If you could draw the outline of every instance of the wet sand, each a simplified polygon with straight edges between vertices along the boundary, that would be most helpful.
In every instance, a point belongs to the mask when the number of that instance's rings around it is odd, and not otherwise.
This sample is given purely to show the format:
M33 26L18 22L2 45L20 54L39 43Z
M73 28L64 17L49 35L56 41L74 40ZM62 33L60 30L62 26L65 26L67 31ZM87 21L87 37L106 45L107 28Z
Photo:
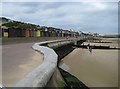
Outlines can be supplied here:
M43 59L43 55L33 50L31 47L34 43L22 43L22 44L6 45L5 44L2 48L2 82L5 86L10 87L11 87L20 80L26 76L24 75L26 75L39 65L41 64Z
M76 48L76 49L64 58L62 60L60 64L60 66L65 65L70 68L64 68L63 66L63 69L67 69L68 71L69 72L75 76L79 79L89 87L117 87L118 85L118 50L104 50L94 49L92 53L89 53L88 49L86 49Z

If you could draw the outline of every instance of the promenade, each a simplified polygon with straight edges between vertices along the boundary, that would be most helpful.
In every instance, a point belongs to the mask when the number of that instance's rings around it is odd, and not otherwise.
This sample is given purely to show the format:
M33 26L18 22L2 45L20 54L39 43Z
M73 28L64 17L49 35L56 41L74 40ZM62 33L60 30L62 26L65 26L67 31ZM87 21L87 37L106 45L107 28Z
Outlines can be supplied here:
M16 44L8 45L4 45L2 48L2 82L5 86L10 87L16 83L20 80L26 76L24 75L26 75L39 65L42 63L43 59L43 55L33 50L31 47L34 43L24 43L20 44Z
M38 52L33 49L32 48L33 44L37 42L49 41L56 40L65 39L67 38L63 38L57 37L59 38L49 37L50 38L46 37L42 37L40 38L11 38L7 39L9 38L5 38L1 41L3 42L2 49L2 84L6 86L6 87L10 87L12 86L22 79L33 70L40 65L43 61L43 54L40 54L40 52Z
M89 87L117 87L118 83L118 50L105 50L93 49L92 53L89 52L88 49L76 48L72 52L63 58L60 62L60 66L65 70L76 77L86 85ZM2 53L2 82L5 86L9 87L12 86L22 79L29 73L39 65L42 63L43 59L43 55L37 52L31 48L33 44L37 41L41 41L39 42L46 41L41 38L39 40L37 39L34 43L32 39L31 43L14 43L14 41L9 44L11 45L6 45L4 44L2 48L3 52ZM116 43L112 42L114 43L109 43L111 47L116 46L117 46L117 43L115 42ZM103 45L103 43L97 43L97 45ZM54 81L59 80L55 77L53 77L53 79L57 79ZM94 43L89 43L92 45L94 45ZM50 39L48 40L53 40L54 38ZM88 44L86 41L84 44ZM23 42L26 40L25 38ZM108 45L108 43L105 44ZM58 39L60 39L59 37ZM41 39L43 40L40 40Z

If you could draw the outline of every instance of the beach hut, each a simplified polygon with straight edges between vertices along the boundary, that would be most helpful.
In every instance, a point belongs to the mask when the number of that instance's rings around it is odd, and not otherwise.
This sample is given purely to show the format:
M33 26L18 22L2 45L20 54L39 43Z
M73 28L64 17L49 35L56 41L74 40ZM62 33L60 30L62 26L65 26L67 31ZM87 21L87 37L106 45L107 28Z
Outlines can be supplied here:
M12 27L8 29L8 37L17 37L17 33L15 32L17 32L15 28L13 27Z
M41 37L45 37L45 33L44 29L41 29Z
M1 26L0 27L0 37L2 37L3 32Z
M20 28L15 28L16 36L17 37L22 37L22 29Z
M33 29L33 34L32 32L33 37L36 37L36 31L37 30Z
M37 37L37 30L35 29L33 30L34 36L35 37Z
M61 37L61 30L60 29L56 29L56 37Z
M1 28L1 36L4 37L8 37L8 27L2 26L1 26L0 30Z
M40 37L45 37L45 27L40 27Z
M59 33L59 37L62 37L62 30L60 28Z
M3 35L4 37L8 37L8 29L4 29L3 31Z
M52 37L55 37L56 36L55 31L53 28L52 33Z
M5 29L1 28L2 33L2 37L4 37L4 30Z
M54 37L54 30L52 29L50 29L49 34L50 32L50 37Z
M48 29L48 35L49 37L53 37L53 28L51 27L46 28Z
M44 37L44 31L41 30L41 37Z
M51 37L51 30L49 28L48 33L48 37Z
M30 29L30 37L34 37L34 29Z
M26 29L26 37L30 37L30 30L28 29Z
M37 37L40 37L41 34L39 29L38 31L37 29L36 34L37 32Z
M55 28L49 27L48 27L48 37L54 37L54 31L53 33L54 29Z
M45 37L48 37L48 28L46 26L45 31Z
M26 30L22 28L21 31L21 37L26 37Z
M58 35L58 30L56 29L54 31L55 33L55 37L59 36Z

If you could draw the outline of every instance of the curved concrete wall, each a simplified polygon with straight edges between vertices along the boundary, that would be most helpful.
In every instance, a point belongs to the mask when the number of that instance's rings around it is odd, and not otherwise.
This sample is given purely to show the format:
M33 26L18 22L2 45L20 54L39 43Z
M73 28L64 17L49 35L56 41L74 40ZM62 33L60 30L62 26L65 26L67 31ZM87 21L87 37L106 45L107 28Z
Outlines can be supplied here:
M62 39L63 40L59 40L49 41L36 43L31 47L35 50L39 52L43 53L44 57L44 59L43 63L36 68L23 79L13 86L14 87L34 87L32 88L39 87L44 87L47 83L51 77L55 70L57 66L58 56L53 49L57 48L58 47L72 43L73 43L73 40L75 41L75 39ZM49 47L43 46L41 45L46 45Z
M32 47L33 49L39 52L43 53L44 57L44 59L43 63L39 66L26 76L25 77L25 78L18 82L14 87L34 87L32 88L39 87L45 87L45 86L51 77L55 70L57 66L58 56L52 48L55 48L60 46L61 45L65 45L70 43L73 41L69 40L68 41L66 40L53 40L55 41L50 41L35 43ZM45 46L40 46L42 45L47 45ZM46 47L47 46L49 47Z
M35 43L32 47L33 49L40 52L44 54L44 60L42 64L35 69L23 79L14 86L17 87L34 87L32 88L37 87L44 87L47 83L54 72L57 65L57 60L58 56L54 51L53 49L43 46L40 46L41 43Z

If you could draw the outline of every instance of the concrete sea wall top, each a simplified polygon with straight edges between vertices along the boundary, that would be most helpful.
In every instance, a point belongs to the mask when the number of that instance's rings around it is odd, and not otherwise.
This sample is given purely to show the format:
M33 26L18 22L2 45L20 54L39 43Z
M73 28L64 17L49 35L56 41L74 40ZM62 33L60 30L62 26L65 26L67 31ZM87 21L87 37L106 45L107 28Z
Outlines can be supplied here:
M53 49L43 46L38 46L41 44L39 43L35 43L32 47L33 49L44 54L44 60L42 64L40 65L30 73L23 79L16 84L15 87L44 87L52 75L57 65L57 57L58 57L56 53L55 53Z
M54 40L54 41L39 42L39 43L36 43L32 47L35 51L41 52L44 55L44 60L43 63L33 70L31 73L29 73L27 76L25 76L25 78L20 81L18 81L18 83L17 84L15 84L15 87L44 87L46 85L50 78L51 78L52 75L54 72L57 66L58 56L52 48L62 45L69 44L71 42L71 40L66 40L64 39L64 40ZM47 44L47 46L41 46L45 44ZM47 46L49 46L48 48ZM50 49L49 47L51 47Z

